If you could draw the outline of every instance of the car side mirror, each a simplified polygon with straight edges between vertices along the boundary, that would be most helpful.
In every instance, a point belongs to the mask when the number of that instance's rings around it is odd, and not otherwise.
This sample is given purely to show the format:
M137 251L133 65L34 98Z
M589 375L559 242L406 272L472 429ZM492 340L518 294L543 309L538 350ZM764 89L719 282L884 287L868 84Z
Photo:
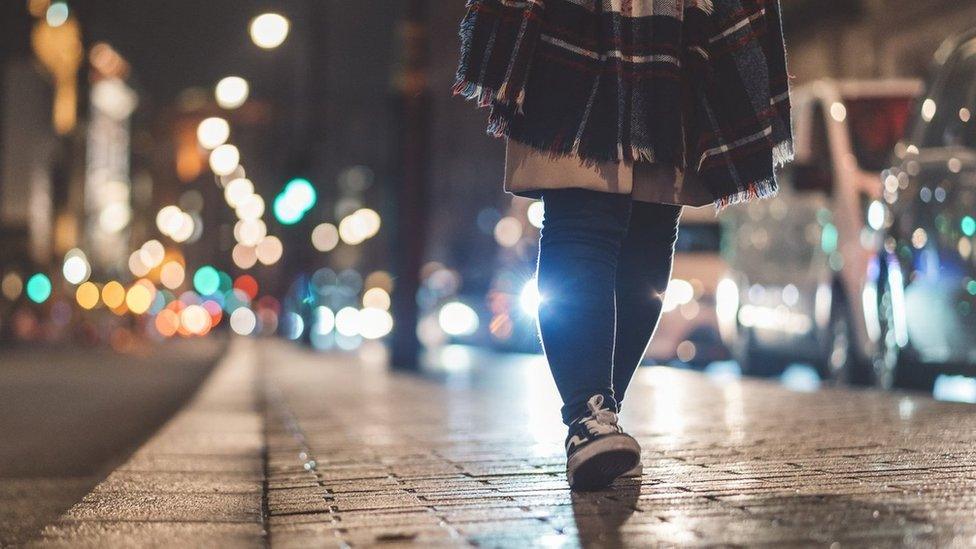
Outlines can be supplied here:
M831 175L828 170L820 166L812 164L797 164L792 167L793 174L793 183L795 190L802 192L822 192L830 195L832 188L832 180Z

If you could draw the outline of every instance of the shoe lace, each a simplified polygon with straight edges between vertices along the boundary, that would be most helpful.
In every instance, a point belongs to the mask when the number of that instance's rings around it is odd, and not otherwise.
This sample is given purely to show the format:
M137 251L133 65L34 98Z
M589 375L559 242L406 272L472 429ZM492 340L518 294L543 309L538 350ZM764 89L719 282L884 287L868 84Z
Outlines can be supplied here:
M592 435L608 434L622 432L618 424L618 418L617 414L609 409L604 407L604 397L598 394L593 396L588 400L587 405L590 412L589 416L584 417L581 422Z

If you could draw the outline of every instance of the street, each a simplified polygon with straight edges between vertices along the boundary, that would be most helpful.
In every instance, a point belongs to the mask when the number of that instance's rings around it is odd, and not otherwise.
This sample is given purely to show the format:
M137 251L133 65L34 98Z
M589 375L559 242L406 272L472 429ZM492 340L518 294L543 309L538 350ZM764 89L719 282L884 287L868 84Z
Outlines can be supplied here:
M223 341L213 339L182 342L171 346L154 345L123 354L106 349L49 347L3 349L0 353L0 424L3 442L0 446L0 546L24 542L38 529L54 519L88 492L130 452L181 407L206 375L221 352Z
M314 546L339 547L415 543L430 546L596 546L700 545L963 546L976 544L976 425L970 405L937 402L925 396L831 388L799 393L767 381L730 378L657 367L640 369L621 420L644 446L642 479L618 481L610 490L571 494L566 484L557 397L542 360L534 356L502 358L468 348L450 347L434 359L443 366L420 377L386 371L376 347L368 346L356 354L317 354L286 343L238 339L196 398L100 484L44 531L38 544L59 546L156 545Z
M231 1L20 0L0 3L0 547L334 547L411 546L536 547L761 546L976 547L976 2L952 0L703 0ZM642 476L623 474L641 455ZM625 373L640 365L627 392Z

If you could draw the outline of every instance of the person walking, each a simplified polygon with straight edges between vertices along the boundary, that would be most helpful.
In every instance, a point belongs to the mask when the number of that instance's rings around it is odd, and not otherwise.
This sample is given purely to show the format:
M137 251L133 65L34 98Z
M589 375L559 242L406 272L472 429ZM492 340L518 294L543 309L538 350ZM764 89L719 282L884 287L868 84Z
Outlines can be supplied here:
M566 425L567 479L573 490L605 488L622 475L641 475L640 446L617 422L628 385L656 328L670 276L681 208L713 204L717 211L734 204L773 196L777 192L776 169L793 159L789 82L778 0L469 0L460 30L461 52L454 92L489 109L488 134L507 139L504 189L515 195L543 200L544 210L537 265L539 293L538 328L544 351L563 403L561 414Z

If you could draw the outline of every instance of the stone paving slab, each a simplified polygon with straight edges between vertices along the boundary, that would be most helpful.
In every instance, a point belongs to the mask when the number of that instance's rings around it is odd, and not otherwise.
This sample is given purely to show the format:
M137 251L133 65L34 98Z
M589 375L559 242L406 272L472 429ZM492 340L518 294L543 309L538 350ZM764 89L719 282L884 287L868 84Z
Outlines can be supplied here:
M470 364L433 377L393 373L354 354L317 354L283 342L239 340L192 403L56 523L46 528L36 545L67 547L161 546L272 547L614 547L684 546L965 547L976 546L976 407L936 402L923 396L830 389L811 394L791 392L768 382L719 378L661 368L641 369L628 396L621 420L643 445L644 476L619 481L609 490L573 494L566 485L558 398L542 360L493 359L471 354Z
M275 344L261 347L268 391L267 428L270 461L269 494L269 539L272 545L374 546L381 545L519 547L716 546L976 546L976 407L938 402L916 395L830 389L811 394L796 393L769 382L719 378L661 368L641 369L628 396L621 419L643 446L644 477L620 481L610 490L579 494L570 492L565 482L559 403L544 363L540 359L521 364L485 363L473 354L474 369L461 368L438 380L387 372L352 355L323 355ZM303 504L313 513L297 513Z

